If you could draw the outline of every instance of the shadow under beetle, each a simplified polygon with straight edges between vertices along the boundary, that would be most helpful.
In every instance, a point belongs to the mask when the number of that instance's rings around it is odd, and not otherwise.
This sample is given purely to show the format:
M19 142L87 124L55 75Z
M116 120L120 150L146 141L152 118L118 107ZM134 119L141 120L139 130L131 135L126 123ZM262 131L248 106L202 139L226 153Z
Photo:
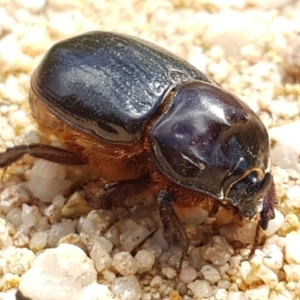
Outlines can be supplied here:
M89 164L100 170L100 177L107 183L95 194L92 183L85 186L92 206L98 209L111 209L124 205L129 198L151 190L156 196L165 234L174 245L182 248L187 254L189 243L184 228L177 215L181 208L200 206L209 211L215 211L221 206L232 209L240 216L250 218L259 214L259 227L266 229L270 219L274 218L275 188L270 170L269 141L267 130L256 114L243 102L234 95L228 92L191 65L173 54L153 44L138 38L122 34L105 32L91 32L56 43L47 53L31 78L30 103L31 111L43 132L59 137L64 149L41 144L20 145L8 149L0 155L0 167L7 167L25 154L62 164Z

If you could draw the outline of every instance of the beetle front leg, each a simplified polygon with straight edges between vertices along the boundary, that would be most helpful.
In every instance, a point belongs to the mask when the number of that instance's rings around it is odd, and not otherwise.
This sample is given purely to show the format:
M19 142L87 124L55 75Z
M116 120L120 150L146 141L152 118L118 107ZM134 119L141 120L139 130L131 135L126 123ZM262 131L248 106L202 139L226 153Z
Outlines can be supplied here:
M176 247L181 248L186 255L188 251L189 243L185 230L174 209L173 204L175 200L173 196L166 190L161 190L158 194L156 199L159 205L159 209L162 222L164 230L165 237Z
M20 159L26 154L28 154L33 157L43 159L51 162L68 165L79 165L86 164L85 162L73 153L63 149L56 147L37 143L26 145L20 145L9 148L4 152L0 153L0 168L4 168L9 166L13 163Z

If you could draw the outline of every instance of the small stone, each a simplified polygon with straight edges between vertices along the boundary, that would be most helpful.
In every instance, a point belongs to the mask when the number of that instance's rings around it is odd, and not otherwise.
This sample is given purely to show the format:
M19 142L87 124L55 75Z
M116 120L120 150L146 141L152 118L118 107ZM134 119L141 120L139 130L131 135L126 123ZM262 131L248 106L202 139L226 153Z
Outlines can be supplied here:
M119 252L114 255L112 264L115 269L122 275L125 276L132 275L136 273L138 268L135 260L129 252Z
M53 163L43 160L37 160L32 169L30 179L27 183L28 188L30 189L34 196L44 202L52 202L55 196L62 194L71 186L71 181L65 179L67 174L66 172L66 168L64 165Z
M258 276L254 275L254 273L252 269L251 264L247 261L243 261L241 264L240 272L243 280L245 283L249 285L260 280L260 279Z
M153 287L157 287L161 286L161 285L163 282L163 280L161 276L157 275L155 275L152 279L150 283L150 286Z
M21 213L23 224L24 224L29 227L33 227L41 217L41 214L38 208L39 207L33 206L35 205L30 206L25 203L23 203L22 206L22 215Z
M300 279L300 265L298 264L285 264L283 267L284 271L286 275L286 280L289 281L293 281L298 282Z
M211 261L214 265L222 265L229 261L229 260L234 252L232 247L224 237L220 236L213 236L210 242L202 247L202 255L203 259L207 261Z
M207 298L211 296L212 296L213 292L212 288L207 281L203 280L197 280L188 284L188 288L193 292L194 296L199 298L200 299Z
M269 287L274 288L278 283L278 278L276 274L272 270L267 267L263 265L262 265L253 273L257 276L262 279L264 283L268 285Z
M139 250L135 256L135 259L137 263L138 269L138 273L140 274L144 272L149 271L151 270L155 260L155 256L153 251L145 250Z
M192 249L189 256L190 260L190 265L194 268L198 270L201 269L199 268L203 265L202 250L203 252L202 247L199 247ZM209 256L210 258L210 254L208 254Z
M62 237L75 232L75 230L76 222L72 220L68 219L62 219L60 223L54 224L51 228L48 237L48 243L50 247L56 247L59 241Z
M76 300L87 300L85 299L94 300L115 300L115 299L111 291L109 290L107 286L94 282L89 285L83 288L82 290L76 298Z
M177 275L176 269L175 271L173 268L168 267L164 267L163 269L162 267L162 273L169 279L174 279Z
M30 250L25 248L16 248L12 246L11 246L3 250L3 256L6 260L6 264L9 272L13 274L21 275L25 273L31 266L35 258L35 257L34 253Z
M50 228L50 224L48 222L47 218L44 216L42 216L41 219L39 219L35 225L35 229L38 231L45 231L49 229Z
M0 217L0 248L2 248L8 243L9 239L9 230L7 224L6 226L6 221Z
M275 218L270 220L269 219L268 228L265 230L264 231L265 235L268 237L272 236L282 225L284 221L284 217L282 213L276 209L274 209L275 214Z
M278 234L281 236L285 236L290 232L299 230L300 224L298 217L294 214L287 214L284 219L284 221L281 227L278 231Z
M114 246L119 246L120 244L120 231L118 227L114 225L108 229L104 235Z
M29 245L30 250L31 250L36 253L37 252L43 249L47 246L48 234L45 232L35 232L32 236L30 240Z
M179 275L179 279L184 283L187 284L193 281L197 278L197 271L193 268L189 266L182 269Z
M285 246L286 252L286 260L291 264L295 264L293 263L299 264L300 262L300 250L299 252L300 246L300 233L293 232L286 234L286 248Z
M82 291L84 287L89 285L97 280L97 274L93 263L79 247L67 244L60 244L57 248L51 249L47 249L42 253L37 256L33 263L31 268L21 277L19 289L25 297L37 300L51 300L72 299L76 299L77 295Z
M156 230L156 227L153 221L149 218L147 218L148 220L151 224L147 224L143 225L144 224L138 225L138 223L135 227L128 230L122 233L121 232L120 238L121 246L124 251L126 251L130 252L136 248L139 245L152 233Z
M67 218L75 218L81 216L86 215L93 210L93 209L81 195L79 192L75 192L70 198L66 204L62 209L62 215Z
M111 285L111 290L116 297L121 300L140 300L141 298L142 292L139 283L136 278L135 276L131 275L123 277L116 278L116 279Z
M10 210L7 215L7 220L11 223L17 228L22 224L22 216L21 218L22 211L19 207L15 207Z
M100 273L101 272L105 269L108 269L112 264L112 258L106 249L100 243L96 241L93 246L91 251L90 254L91 259L94 261L96 270Z
M270 289L271 288L267 285L261 285L255 289L247 289L245 292L245 298L248 299L254 300L269 299Z
M23 247L27 247L29 243L29 237L21 232L19 231L17 231L15 235L13 237L13 245L16 247L22 248Z
M243 292L233 291L229 291L227 295L227 296L226 300L246 300L245 295L245 293Z
M19 283L20 279L20 276L16 274L7 273L0 277L0 290L2 291L6 291L13 288L18 288ZM14 300L16 299L15 296L10 300ZM0 299L6 300L5 296L4 298L2 298Z
M114 218L114 213L110 211L103 210L99 211L93 210L86 216L81 216L77 228L78 232L80 233L84 232L89 234L89 235L93 237L97 236L102 235L106 232L112 222Z
M227 289L219 288L218 288L215 294L215 299L218 300L222 300L227 299L227 294L229 293L225 290Z
M6 214L13 208L20 206L23 203L28 203L30 202L30 198L28 194L24 188L20 185L15 185L8 187L2 191L0 198L0 206L3 212Z
M85 251L86 251L86 249L82 241L80 236L79 235L74 233L70 233L65 236L61 237L58 243L58 245L65 243L77 246L78 247Z
M202 267L200 271L202 275L203 275L205 279L212 283L216 283L221 280L220 274L219 273L217 269L210 265L206 265Z
M264 265L268 267L273 270L278 270L282 267L283 263L283 254L280 248L276 245L270 245L264 249L265 257L264 255L263 261Z
M107 282L112 283L115 279L116 278L116 274L114 273L109 270L104 270L103 269L102 274L105 280L107 280Z

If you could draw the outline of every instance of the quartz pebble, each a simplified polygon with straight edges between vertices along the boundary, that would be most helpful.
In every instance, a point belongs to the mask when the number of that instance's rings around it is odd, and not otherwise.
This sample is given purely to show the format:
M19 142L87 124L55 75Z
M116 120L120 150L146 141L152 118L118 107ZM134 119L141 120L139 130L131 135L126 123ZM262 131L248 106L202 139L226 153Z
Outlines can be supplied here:
M94 261L96 270L101 273L104 269L108 269L112 264L112 258L107 250L102 245L102 244L96 241L93 246L91 251L90 254L91 259Z
M0 248L4 247L8 242L9 240L9 234L8 227L6 225L6 221L4 219L0 218Z
M40 211L39 211L38 207L34 206L30 206L25 203L23 203L22 206L22 213L21 215L23 224L24 224L29 227L33 227L41 217Z
M193 292L194 296L199 298L200 299L207 298L211 296L212 296L213 291L212 288L207 281L203 280L197 280L188 284L188 288Z
M21 278L19 288L20 292L25 296L37 300L47 300L76 299L77 295L81 292L84 287L96 281L97 275L93 262L86 255L82 250L75 246L67 244L60 244L56 249L47 249L36 258L31 267Z
M45 232L35 232L32 236L30 240L29 246L30 250L31 250L36 253L37 252L45 248L47 244L48 236L49 235Z
M188 266L188 267L182 269L179 275L179 278L182 282L187 284L193 281L197 278L197 271L193 268Z
M114 296L107 286L94 282L82 289L82 290L76 298L76 300L88 300L86 299L93 300L116 300Z
M111 290L116 297L121 300L137 300L141 299L142 293L139 283L134 275L130 275L129 276L121 277L116 278L114 282L113 282L111 286Z
M22 216L22 211L19 207L15 207L10 210L7 215L7 220L11 223L16 227L19 227L22 223L22 219L21 214Z
M227 240L224 237L220 236L214 236L208 244L202 247L202 256L204 260L210 261L215 265L222 265L226 263L230 258L233 253L233 248L229 245Z
M221 279L220 275L217 269L210 265L206 265L202 267L200 271L201 273L207 281L212 283L216 283L221 280Z
M265 235L268 237L272 236L282 225L284 221L284 217L282 213L276 209L275 210L275 218L269 221L268 228L265 230L264 231Z
M300 246L300 233L292 232L286 235L286 260L291 264L295 263L298 264L300 263L300 250L299 252Z
M71 233L74 233L75 231L76 222L72 220L68 219L62 219L61 222L53 225L52 226L49 232L48 239L48 243L50 247L56 247L60 239L61 238Z
M23 203L27 203L31 200L26 190L20 185L14 185L16 186L12 186L8 187L1 192L0 199L0 206L4 213L8 213L12 208L20 206Z
M120 253L116 253L113 257L113 261L112 264L115 269L123 276L132 275L136 273L138 269L137 263L130 253L128 252L118 252Z
M139 250L135 256L135 259L137 263L138 271L140 274L151 270L155 260L155 256L153 251L145 250Z

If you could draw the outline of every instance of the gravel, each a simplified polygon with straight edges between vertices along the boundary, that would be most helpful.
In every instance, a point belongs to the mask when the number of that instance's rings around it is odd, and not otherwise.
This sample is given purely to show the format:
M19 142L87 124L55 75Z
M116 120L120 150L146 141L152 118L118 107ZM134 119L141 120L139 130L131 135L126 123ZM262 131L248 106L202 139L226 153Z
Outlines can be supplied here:
M62 166L26 157L6 170L0 170L0 300L22 299L22 295L34 300L74 299L141 300L167 299L178 300L207 299L211 300L250 299L300 299L300 293L300 166L299 162L300 144L299 134L300 128L300 74L299 37L300 1L208 0L141 1L137 0L120 1L0 0L0 144L2 150L18 144L40 142L57 145L57 141L39 132L30 116L28 105L28 93L31 74L45 53L55 42L80 33L93 30L117 31L142 37L170 50L190 62L230 91L238 95L256 111L261 111L260 116L268 129L271 141L272 170L276 185L278 202L275 219L271 221L268 229L261 235L260 244L252 257L248 258L255 233L256 220L239 223L229 214L219 213L213 218L201 209L183 217L190 242L189 256L183 258L181 271L178 276L176 271L182 254L170 246L164 237L156 203L149 199L131 208L120 208L113 212L91 210L80 191L70 192L88 175L89 169Z

